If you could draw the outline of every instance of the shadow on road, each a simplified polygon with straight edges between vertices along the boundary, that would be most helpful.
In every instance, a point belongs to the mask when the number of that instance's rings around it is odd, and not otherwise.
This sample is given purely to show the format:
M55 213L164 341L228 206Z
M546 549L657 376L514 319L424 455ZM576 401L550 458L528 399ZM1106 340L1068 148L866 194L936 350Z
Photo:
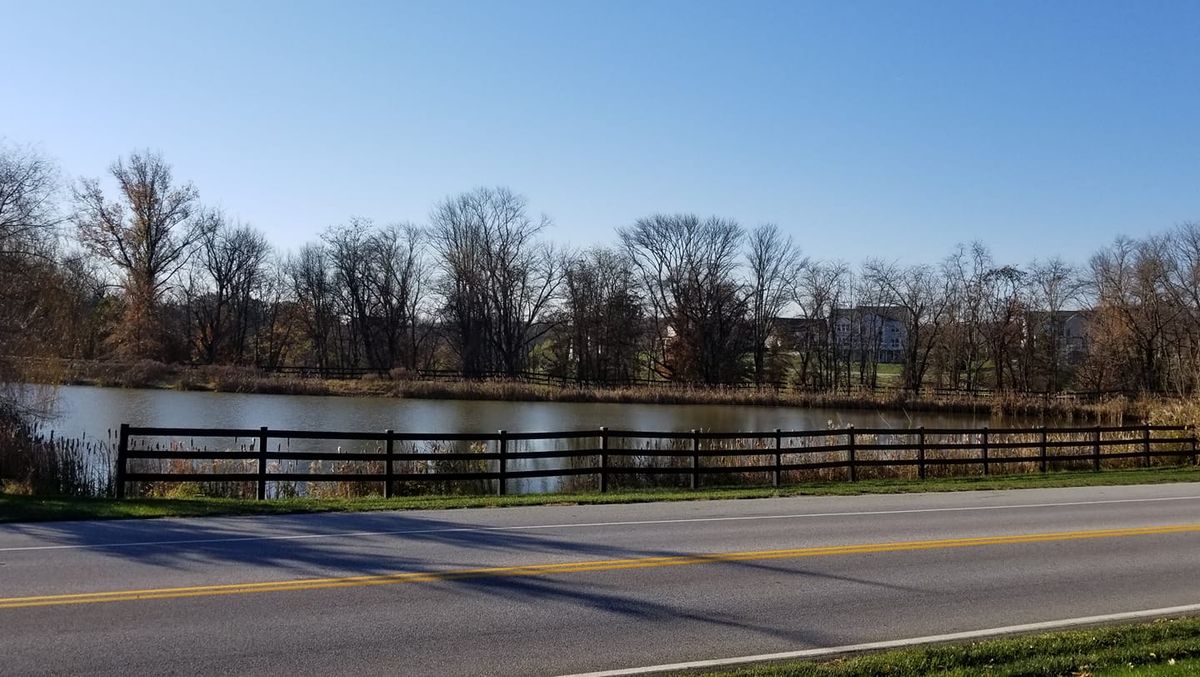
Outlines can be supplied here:
M5 534L36 538L40 544L73 548L0 552L0 558L85 558L87 571L126 568L116 579L127 581L141 570L151 579L155 568L195 574L194 584L212 583L214 571L226 575L232 569L247 568L243 582L296 578L438 571L486 566L697 555L685 549L633 548L607 544L605 530L570 537L547 530L495 529L411 511L407 513L359 513L352 515L305 515L250 518L14 524L0 526L0 548L15 540ZM594 573L539 576L494 576L445 580L424 584L457 595L484 596L514 604L565 605L597 610L626 620L688 622L725 626L794 642L818 644L825 641L809 622L781 627L749 624L714 608L703 615L687 611L688 605L674 603L655 590L620 588ZM912 593L917 589L801 567L796 561L721 561L684 567L710 567L709 589L741 570L772 574L793 594L801 594L807 583L824 580ZM110 590L117 587L98 577L87 584L88 591ZM406 586L387 587L389 595L404 595Z

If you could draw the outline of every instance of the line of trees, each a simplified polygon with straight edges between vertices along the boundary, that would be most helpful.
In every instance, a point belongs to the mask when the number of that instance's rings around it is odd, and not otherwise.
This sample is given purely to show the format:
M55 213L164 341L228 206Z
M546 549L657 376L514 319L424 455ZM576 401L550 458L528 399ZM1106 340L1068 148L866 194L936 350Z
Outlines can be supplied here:
M138 151L113 163L105 179L66 180L47 158L26 147L0 144L0 356L0 381L19 379L17 356L42 355L86 359L241 365L266 369L300 365L320 369L366 368L390 377L429 369L456 370L466 377L540 373L579 383L618 384L654 380L692 384L783 383L815 390L929 386L1035 392L1075 389L1195 392L1200 371L1200 224L1190 222L1145 238L1120 238L1079 267L1055 258L1019 265L996 261L983 244L963 245L936 264L905 265L874 257L857 265L804 258L798 242L771 223L747 229L733 219L663 212L617 227L613 244L579 251L552 243L550 218L534 214L525 198L505 188L478 188L437 202L424 223L377 223L357 217L328 227L318 239L289 252L274 247L261 232L203 204L196 186L178 179L161 155Z

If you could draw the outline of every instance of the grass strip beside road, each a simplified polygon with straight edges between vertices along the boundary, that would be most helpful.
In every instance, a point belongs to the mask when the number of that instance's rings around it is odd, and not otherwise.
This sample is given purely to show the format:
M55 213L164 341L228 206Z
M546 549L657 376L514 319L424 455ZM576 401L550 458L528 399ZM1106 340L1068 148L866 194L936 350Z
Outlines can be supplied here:
M799 661L768 664L730 671L707 673L711 677L872 677L878 675L893 677L937 676L942 677L965 677L984 674L990 677L1021 677L1183 675L1200 674L1200 619L1188 618L1092 628L948 645L895 650L825 661Z
M920 480L886 479L839 483L832 482L794 485L776 488L708 488L697 490L661 490L617 491L605 493L541 494L506 496L444 496L380 498L374 497L339 499L285 499L262 501L245 499L191 498L136 498L123 500L91 498L27 496L0 493L0 522L19 522L106 519L285 514L294 513L417 510L552 505L614 504L665 501L741 499L798 496L881 494L1151 484L1200 481L1200 467L1181 467L1097 472L1076 471L1029 475L947 478Z

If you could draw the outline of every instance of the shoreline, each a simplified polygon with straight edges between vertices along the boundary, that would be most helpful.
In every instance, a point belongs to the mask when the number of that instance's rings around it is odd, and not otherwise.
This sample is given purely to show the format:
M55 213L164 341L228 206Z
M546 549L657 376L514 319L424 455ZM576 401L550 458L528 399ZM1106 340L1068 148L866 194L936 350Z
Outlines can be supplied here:
M960 395L912 395L908 393L810 393L764 389L689 386L588 387L571 385L559 386L500 380L442 380L361 378L352 380L292 377L265 374L255 369L225 366L183 367L152 362L120 363L74 361L37 361L25 370L24 381L37 384L276 395L296 395L422 399L484 400L514 402L544 402L754 406L934 413L986 414L993 416L1045 417L1068 422L1111 423L1142 422L1167 398L1130 400L1122 396L1096 402L1008 394L972 397Z

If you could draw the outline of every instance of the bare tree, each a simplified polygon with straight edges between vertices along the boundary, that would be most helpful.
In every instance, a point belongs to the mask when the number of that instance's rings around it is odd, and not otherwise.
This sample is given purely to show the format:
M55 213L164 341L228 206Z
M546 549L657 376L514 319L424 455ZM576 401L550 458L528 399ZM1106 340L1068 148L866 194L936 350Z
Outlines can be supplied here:
M253 364L272 370L282 365L295 348L294 339L303 323L300 305L292 300L288 261L272 256L268 261L263 279L258 292L258 309L252 344Z
M32 433L29 419L47 415L55 400L55 389L24 385L30 378L30 367L37 366L32 378L41 383L54 383L64 376L52 364L27 358L89 356L90 343L97 337L103 288L92 268L80 257L68 254L61 245L59 226L61 222L59 173L52 161L31 148L0 143L0 441L0 478L29 482L31 468L23 465L20 450Z
M666 215L660 214L638 220L633 226L620 229L619 234L629 257L638 273L656 324L655 338L660 344L660 365L668 379L714 384L736 382L745 372L743 360L749 351L751 331L747 324L747 303L744 291L736 276L739 250L744 236L742 229L735 221L713 217L703 219L691 214Z
M623 253L609 249L597 248L573 257L566 269L564 303L570 351L569 358L576 382L610 384L627 382L635 377L643 332L644 312L631 263Z
M1069 306L1080 301L1083 285L1076 268L1059 258L1051 258L1041 261L1035 260L1030 266L1029 284L1030 304L1037 312L1026 331L1028 343L1032 352L1029 371L1040 374L1043 388L1050 392L1057 392L1065 385L1063 380L1064 334L1063 315Z
M940 271L945 281L946 297L946 329L935 356L944 384L952 388L962 388L973 390L981 386L980 378L986 359L985 318L989 271L995 266L989 251L980 243L976 242L969 247L960 244L942 263Z
M984 328L984 334L993 368L993 385L996 390L1002 391L1016 384L1017 378L1016 357L1015 353L1021 341L1024 316L1028 308L1027 299L1027 274L1014 266L1006 265L990 269L986 279L988 292L985 297L986 322Z
M431 215L431 239L439 260L444 315L451 345L458 355L463 372L472 377L497 367L513 377L525 370L531 346L552 328L547 321L551 303L562 281L563 257L538 238L550 222L547 217L534 219L527 214L527 200L505 188L482 188L447 199L437 205Z
M202 234L198 254L195 258L187 290L189 311L195 327L193 339L197 355L205 362L211 364L221 360L241 363L246 353L254 296L261 288L271 250L263 234L246 225L233 225L220 212L205 216L213 226Z
M1099 309L1106 310L1119 320L1128 339L1127 352L1129 360L1136 365L1137 380L1142 390L1157 391L1163 386L1163 362L1170 326L1181 314L1181 308L1171 301L1166 290L1171 263L1166 238L1153 237L1141 242L1121 237L1109 247L1097 253L1091 260L1091 280Z
M376 361L377 348L375 344L375 334L371 330L372 261L370 242L374 225L369 219L352 218L349 223L331 228L322 235L331 268L334 296L338 304L337 315L345 320L346 338L338 346L342 353L341 363L345 366L358 367L365 356L370 367L379 367Z
M1195 392L1200 386L1200 222L1184 222L1167 234L1167 253L1170 259L1167 288L1173 302L1179 309L1179 316L1172 326L1173 342L1177 353L1173 358L1174 366L1171 370L1172 387L1181 392Z
M190 184L178 185L174 182L171 168L158 154L140 151L114 163L109 169L118 186L118 198L112 201L106 198L98 180L84 178L74 190L76 209L75 221L80 242L92 253L116 267L125 291L125 313L114 335L118 354L129 357L161 357L163 353L162 319L159 310L160 298L197 244L213 224L209 219L200 218L197 190Z
M864 276L886 293L888 302L900 308L903 312L905 328L904 367L903 376L905 389L916 392L922 387L929 364L929 356L938 345L946 326L946 314L948 303L945 282L932 267L925 265L903 267L896 264L873 259L864 263Z
M58 188L58 171L50 161L30 148L0 143L0 384L16 382L21 361L9 360L10 356L43 354L49 347L59 345L62 335L78 326L82 317L64 315L64 302L71 305L64 284L70 271L61 269L56 260L55 230L59 220L56 199ZM15 392L0 393L0 408L17 408L19 398Z
M490 320L485 289L486 281L483 267L485 259L483 229L474 217L467 197L449 198L436 207L431 216L431 236L441 274L437 281L442 301L441 311L448 345L457 354L460 370L465 376L474 377L492 369L494 364L489 342Z
M56 200L59 184L58 170L48 159L29 148L0 143L0 256L37 254L45 246L55 227L60 221Z
M310 244L305 246L287 263L286 268L293 295L303 327L303 333L307 344L310 362L314 361L319 369L325 370L335 365L336 355L335 351L337 340L340 334L336 306L334 283L331 277L328 253L322 244Z
M1014 266L997 264L984 244L975 241L968 247L960 246L941 264L947 292L946 328L940 350L940 367L948 386L973 390L983 387L987 364L992 368L992 387L1004 391L1013 380L1015 347L1021 339L1025 299L1025 274Z
M749 235L746 254L748 275L749 305L755 382L760 385L766 380L768 369L767 359L769 350L769 342L776 328L778 318L794 296L795 282L803 262L799 251L790 236L783 236L776 224L764 224L752 230Z
M420 328L419 316L425 297L429 280L429 271L424 254L424 235L420 229L410 223L386 227L371 236L369 243L369 252L372 265L369 284L374 304L373 330L381 334L381 339L374 341L380 352L375 358L376 364L389 367L402 366L413 371L418 368L424 335Z
M844 305L849 295L850 277L849 267L844 262L817 262L804 266L799 273L795 290L795 301L800 310L800 317L804 322L794 340L799 359L797 381L805 387L823 390L836 388L839 382L837 342L833 323L835 312Z

